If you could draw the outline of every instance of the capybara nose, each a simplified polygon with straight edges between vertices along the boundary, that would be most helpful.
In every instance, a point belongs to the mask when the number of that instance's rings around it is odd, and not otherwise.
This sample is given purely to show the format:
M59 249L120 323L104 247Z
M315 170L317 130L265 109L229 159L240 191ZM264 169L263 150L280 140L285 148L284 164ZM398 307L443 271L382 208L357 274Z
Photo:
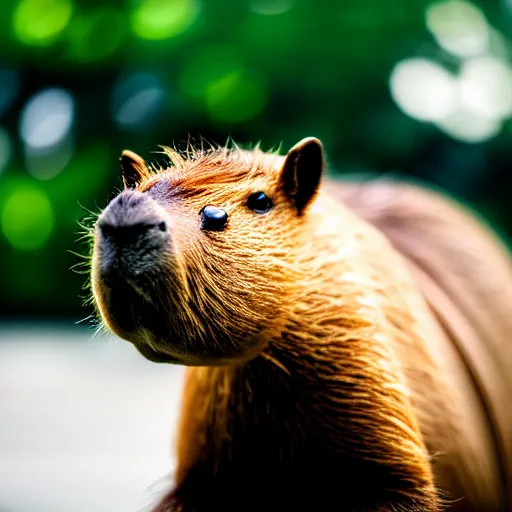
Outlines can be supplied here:
M160 257L169 240L169 235L166 221L163 217L163 211L152 198L138 191L125 191L116 197L105 209L98 220L98 227L97 234L98 240L100 272L105 281L121 279L134 279L153 269L160 261Z
M151 231L156 229L163 232L167 231L166 221L146 219L140 220L136 222L125 225L114 225L103 219L99 223L99 228L103 237L118 245L124 245L129 244L137 240L142 236L149 235Z

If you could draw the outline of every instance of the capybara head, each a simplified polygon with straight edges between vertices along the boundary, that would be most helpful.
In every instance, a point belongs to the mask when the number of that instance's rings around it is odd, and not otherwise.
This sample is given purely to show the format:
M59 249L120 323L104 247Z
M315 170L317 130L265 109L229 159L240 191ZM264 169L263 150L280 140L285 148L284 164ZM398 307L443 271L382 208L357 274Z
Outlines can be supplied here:
M120 337L129 341L150 361L192 365L219 365L250 359L260 352L267 341L280 334L292 305L290 286L299 286L302 279L300 261L307 249L309 207L318 190L324 165L323 147L316 138L307 138L298 143L284 157L254 149L250 151L226 148L192 151L182 154L163 148L171 163L167 168L152 168L140 156L125 150L121 158L121 167L125 189L110 202L98 218L95 226L92 265L92 285L94 300L100 316L108 328Z

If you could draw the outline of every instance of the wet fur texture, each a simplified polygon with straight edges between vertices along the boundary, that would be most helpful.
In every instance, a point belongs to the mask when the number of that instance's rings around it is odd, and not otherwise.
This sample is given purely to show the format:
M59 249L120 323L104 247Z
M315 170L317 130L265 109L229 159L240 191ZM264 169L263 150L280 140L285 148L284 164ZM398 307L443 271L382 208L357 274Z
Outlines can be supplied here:
M285 510L377 512L411 512L449 510L504 511L510 508L510 436L509 409L498 402L510 393L508 333L512 333L504 308L485 314L495 302L485 302L503 286L511 296L512 280L508 255L497 240L457 206L417 187L383 182L340 184L323 179L318 189L314 177L301 189L303 178L297 170L298 157L222 148L182 155L165 148L172 164L169 168L152 170L141 161L134 167L136 187L156 199L172 226L172 244L162 270L154 276L158 291L149 291L151 312L158 314L158 323L129 334L119 331L109 315L112 299L95 270L102 253L96 245L93 256L93 290L98 311L109 329L134 343L142 353L148 344L153 352L175 356L188 366L178 434L176 484L153 512L187 512ZM229 213L228 229L219 233L202 233L198 227L198 213L206 203L222 207ZM273 199L273 210L259 216L247 210L244 202L250 193L263 190ZM474 361L486 353L502 375L498 383L489 379L496 369L479 374ZM473 243L456 250L452 234L463 229ZM480 279L491 256L495 281ZM454 282L451 275L471 259L467 271ZM453 259L445 272L435 273L447 257ZM489 329L495 329L492 350L486 346ZM477 340L466 350L471 335Z

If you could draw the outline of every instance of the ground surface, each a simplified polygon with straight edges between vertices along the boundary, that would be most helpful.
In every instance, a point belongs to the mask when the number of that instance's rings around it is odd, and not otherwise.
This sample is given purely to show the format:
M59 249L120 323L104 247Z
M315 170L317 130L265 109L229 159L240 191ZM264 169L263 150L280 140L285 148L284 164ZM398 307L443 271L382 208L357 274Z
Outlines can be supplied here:
M142 512L170 482L168 475L173 466L173 441L183 379L183 368L151 363L143 359L130 344L115 338L96 337L90 342L91 330L72 326L32 325L0 325L0 512Z

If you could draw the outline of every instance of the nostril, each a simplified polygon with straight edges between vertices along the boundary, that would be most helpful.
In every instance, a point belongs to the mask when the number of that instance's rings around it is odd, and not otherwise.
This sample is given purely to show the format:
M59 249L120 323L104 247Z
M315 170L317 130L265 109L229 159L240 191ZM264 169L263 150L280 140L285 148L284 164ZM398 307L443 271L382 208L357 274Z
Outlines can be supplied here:
M114 225L104 221L100 221L99 226L100 232L104 238L115 239L121 241L127 241L138 238L138 237L148 235L155 229L164 233L167 231L167 225L165 221L156 222L146 221L135 223Z

